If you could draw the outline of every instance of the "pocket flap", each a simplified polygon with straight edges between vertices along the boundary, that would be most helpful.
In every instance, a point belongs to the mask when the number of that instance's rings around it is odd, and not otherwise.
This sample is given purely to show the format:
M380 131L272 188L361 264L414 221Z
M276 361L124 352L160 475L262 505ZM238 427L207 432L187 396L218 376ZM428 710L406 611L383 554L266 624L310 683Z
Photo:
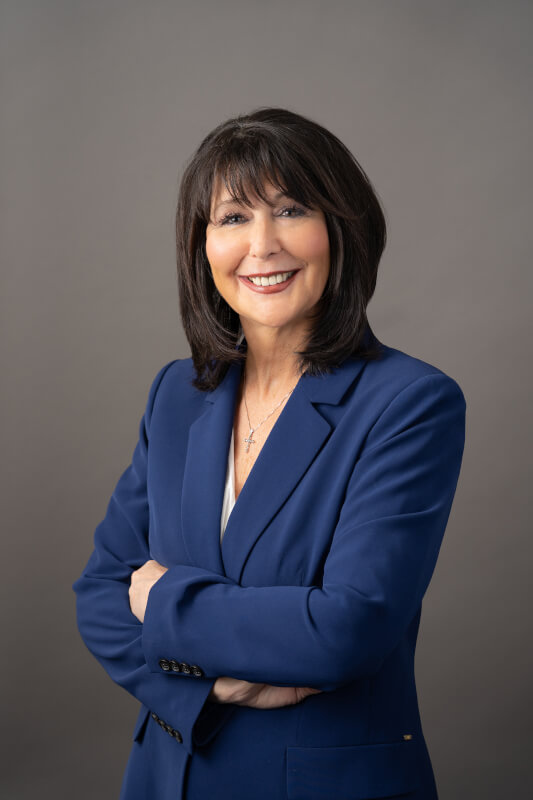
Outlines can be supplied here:
M336 747L287 747L287 788L289 800L367 800L390 797L408 793L416 789L418 782L416 763L416 746L413 740L390 743Z

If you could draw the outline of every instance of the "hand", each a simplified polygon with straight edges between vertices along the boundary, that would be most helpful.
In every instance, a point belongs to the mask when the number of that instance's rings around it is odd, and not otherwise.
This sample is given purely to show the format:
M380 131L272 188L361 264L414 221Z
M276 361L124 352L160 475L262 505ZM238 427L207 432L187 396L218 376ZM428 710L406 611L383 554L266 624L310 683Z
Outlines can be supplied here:
M215 682L207 699L213 702L224 703L231 703L259 709L270 709L299 703L308 696L312 694L320 693L322 690L309 687L282 687L265 684L253 683L229 677L219 677Z
M138 569L133 571L130 581L129 595L131 612L143 623L149 594L152 587L168 569L154 560L150 560Z

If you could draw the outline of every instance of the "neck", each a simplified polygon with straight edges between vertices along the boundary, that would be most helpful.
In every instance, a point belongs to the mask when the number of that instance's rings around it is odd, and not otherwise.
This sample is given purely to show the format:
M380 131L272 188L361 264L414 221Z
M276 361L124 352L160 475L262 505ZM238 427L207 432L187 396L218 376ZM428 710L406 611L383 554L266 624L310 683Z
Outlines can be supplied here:
M257 403L264 403L275 402L287 392L294 388L301 374L298 364L298 356L293 351L304 348L300 340L297 344L294 337L283 335L277 328L248 331L242 326L247 343L246 374L246 381L247 393L253 394Z

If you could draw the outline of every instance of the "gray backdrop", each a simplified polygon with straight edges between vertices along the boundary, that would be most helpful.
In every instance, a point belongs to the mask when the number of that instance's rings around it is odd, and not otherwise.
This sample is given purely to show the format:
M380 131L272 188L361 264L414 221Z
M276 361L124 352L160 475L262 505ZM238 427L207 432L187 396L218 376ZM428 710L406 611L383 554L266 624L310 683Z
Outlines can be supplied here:
M179 322L174 261L173 217L180 170L203 136L224 118L264 105L282 105L324 123L347 144L368 172L386 206L390 236L368 317L379 339L442 368L459 382L467 399L467 440L459 485L437 568L425 599L416 664L422 718L442 800L525 798L533 781L524 756L531 739L531 536L530 313L532 228L530 146L531 5L525 2L279 0L211 2L76 0L2 0L0 21L1 43L2 451L2 541L3 759L1 794L7 799L117 797L138 703L109 679L78 638L71 587L90 555L93 534L116 482L132 454L150 382L163 362L190 355Z

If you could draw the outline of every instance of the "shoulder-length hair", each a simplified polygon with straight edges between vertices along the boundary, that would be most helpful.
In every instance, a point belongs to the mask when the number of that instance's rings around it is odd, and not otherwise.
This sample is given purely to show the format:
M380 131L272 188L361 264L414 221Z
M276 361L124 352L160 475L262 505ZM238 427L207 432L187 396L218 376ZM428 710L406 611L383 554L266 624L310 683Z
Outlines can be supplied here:
M268 182L303 206L321 209L325 216L330 244L330 270L327 282L314 314L312 328L304 350L298 351L300 371L315 375L327 373L350 355L373 359L381 356L381 346L368 325L366 308L375 290L378 266L386 241L386 223L379 199L367 176L353 155L338 138L318 123L286 109L262 107L250 113L232 118L221 124L205 137L185 168L179 190L176 219L177 268L180 312L184 331L189 343L196 375L192 382L198 390L209 391L218 386L231 363L246 359L246 346L238 314L228 305L215 286L205 248L206 228L210 219L213 188L222 180L233 199L251 207L256 196L268 204L263 185Z

